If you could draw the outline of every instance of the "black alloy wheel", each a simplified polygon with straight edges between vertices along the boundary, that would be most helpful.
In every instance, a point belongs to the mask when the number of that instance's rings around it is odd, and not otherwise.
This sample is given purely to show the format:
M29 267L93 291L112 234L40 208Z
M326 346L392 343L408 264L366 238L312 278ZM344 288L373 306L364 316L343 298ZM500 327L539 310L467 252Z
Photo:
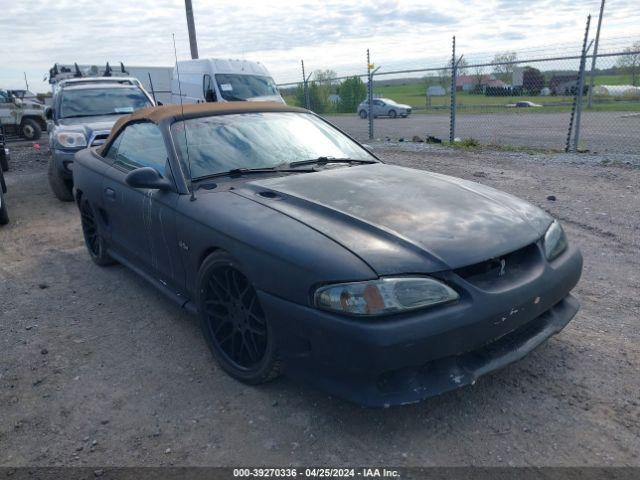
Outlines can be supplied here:
M100 232L93 210L89 202L85 199L80 202L81 223L86 246L93 261L100 266L106 266L114 263L113 259L106 253L105 244Z
M276 377L280 373L281 365L275 350L273 334L259 300L256 290L248 279L225 252L218 252L209 256L204 262L199 275L199 307L203 332L214 355L224 370L234 377L246 383L254 384L263 383Z

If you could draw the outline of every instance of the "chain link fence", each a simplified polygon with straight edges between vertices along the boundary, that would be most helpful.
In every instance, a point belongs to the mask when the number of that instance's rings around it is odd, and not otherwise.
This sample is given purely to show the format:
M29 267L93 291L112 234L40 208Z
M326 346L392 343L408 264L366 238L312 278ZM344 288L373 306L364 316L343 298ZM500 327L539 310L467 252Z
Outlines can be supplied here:
M309 108L328 117L331 121L358 139L423 140L438 142L489 145L501 148L629 153L640 154L640 41L623 39L627 47L622 47L620 42L613 48L601 48L595 56L587 27L582 44L573 51L550 48L546 51L507 52L469 59L456 51L454 38L451 57L440 67L383 71L372 64L367 51L366 72L348 76L332 76L329 70L313 73L305 72L304 81L279 85L288 102ZM391 118L382 111L369 115L363 120L358 115L362 106L360 102L368 98L394 101L411 107L409 118ZM326 97L322 103L322 91Z

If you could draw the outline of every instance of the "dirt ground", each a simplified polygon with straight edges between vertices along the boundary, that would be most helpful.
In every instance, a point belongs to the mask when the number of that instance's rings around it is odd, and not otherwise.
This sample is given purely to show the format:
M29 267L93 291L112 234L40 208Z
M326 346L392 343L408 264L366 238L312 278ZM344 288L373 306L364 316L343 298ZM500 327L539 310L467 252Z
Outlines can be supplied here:
M12 223L0 229L0 466L274 465L298 464L320 466L371 465L415 466L478 465L570 466L577 465L640 465L640 171L636 158L629 164L593 156L469 152L415 145L377 146L376 151L387 161L466 178L505 190L537 204L562 220L571 241L580 246L585 257L584 275L575 292L583 307L566 329L520 362L480 379L475 385L410 406L387 409L364 409L285 379L254 389L233 380L216 367L194 320L121 265L102 269L91 262L82 242L78 212L74 204L62 203L52 197L46 179L46 153L25 145L13 147L7 199Z

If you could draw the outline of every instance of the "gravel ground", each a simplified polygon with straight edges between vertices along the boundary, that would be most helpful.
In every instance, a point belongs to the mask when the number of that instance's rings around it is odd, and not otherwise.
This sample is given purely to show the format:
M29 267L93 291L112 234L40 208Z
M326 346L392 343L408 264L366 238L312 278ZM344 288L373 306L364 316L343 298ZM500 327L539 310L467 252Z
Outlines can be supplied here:
M459 151L420 145L374 145L375 150L389 162L455 175L503 189L541 206L563 221L570 239L581 247L585 258L584 276L575 292L583 308L565 330L518 363L479 380L477 384L415 405L384 410L364 409L285 379L255 389L230 379L214 364L195 321L124 267L99 268L91 262L82 243L79 216L74 205L57 202L50 192L46 180L46 153L24 144L13 146L12 170L7 174L9 211L13 223L0 229L0 466L269 465L383 465L406 466L459 465L640 465L640 294L640 170L635 159L604 159L598 156L548 155Z
M476 114L465 114L461 112L457 115L456 136L460 138L473 138L484 144L510 145L551 150L564 150L569 122L569 112L553 113L533 113L514 110L508 113ZM595 112L583 111L581 126L580 147L599 153L610 152L640 154L640 115L629 112ZM411 139L415 134L423 137L431 135L441 139L449 140L449 114L414 114L405 119L377 118L374 122L375 137L383 140L386 136L396 141L400 138ZM354 114L349 116L327 116L329 120L356 138L363 141L368 139L368 121L361 119Z

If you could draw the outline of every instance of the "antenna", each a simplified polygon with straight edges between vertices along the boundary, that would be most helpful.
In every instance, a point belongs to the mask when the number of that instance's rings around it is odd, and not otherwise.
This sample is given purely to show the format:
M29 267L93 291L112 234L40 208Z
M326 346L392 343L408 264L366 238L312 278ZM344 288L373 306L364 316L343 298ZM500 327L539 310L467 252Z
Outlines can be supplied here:
M187 160L187 164L189 172L190 192L191 194L190 201L195 201L195 190L193 184L190 161L189 152L187 133L186 123L184 119L184 110L182 93L181 88L180 76L178 63L176 46L175 41L175 35L176 34L172 33L174 52L175 61L176 69L179 91L181 112L183 127Z

